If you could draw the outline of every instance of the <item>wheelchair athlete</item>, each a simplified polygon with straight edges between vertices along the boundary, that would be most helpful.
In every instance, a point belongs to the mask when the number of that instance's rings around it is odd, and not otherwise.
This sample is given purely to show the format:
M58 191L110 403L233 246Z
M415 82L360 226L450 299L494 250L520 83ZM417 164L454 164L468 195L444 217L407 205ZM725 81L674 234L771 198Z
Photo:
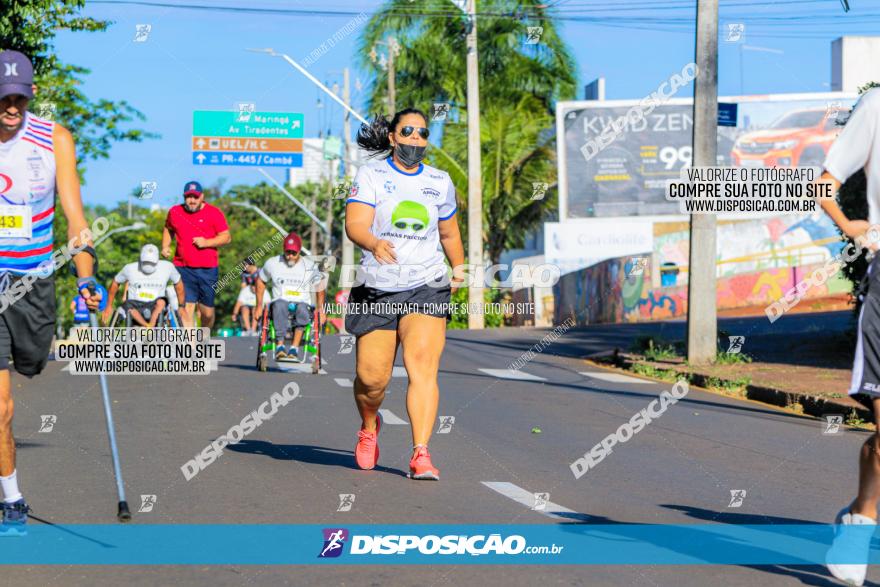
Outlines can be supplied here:
M103 314L104 322L108 324L113 311L113 302L121 284L128 284L126 299L121 307L131 318L133 323L148 328L154 327L168 304L166 297L166 287L169 281L174 284L177 299L185 299L185 293L180 274L172 263L159 259L159 251L155 245L147 244L142 248L139 261L127 264L123 268L115 277L109 289L107 306ZM181 307L178 311L185 326L188 322L185 309Z
M282 255L268 259L260 271L256 281L256 316L263 316L264 294L267 284L271 284L271 301L268 313L275 327L276 341L276 360L284 360L290 358L298 358L298 348L302 340L303 329L310 323L314 309L312 302L312 292L316 294L321 323L325 319L323 310L325 295L324 288L319 286L323 280L323 275L316 263L301 256L302 241L298 234L292 232L284 239ZM284 343L291 315L293 319L294 332L289 349L285 348Z

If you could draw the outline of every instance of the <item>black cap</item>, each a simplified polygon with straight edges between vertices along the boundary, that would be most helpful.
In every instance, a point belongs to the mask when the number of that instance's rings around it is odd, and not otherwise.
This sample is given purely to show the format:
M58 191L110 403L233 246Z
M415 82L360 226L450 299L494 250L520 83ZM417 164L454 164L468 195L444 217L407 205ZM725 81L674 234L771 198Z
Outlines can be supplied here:
M28 98L33 98L33 67L28 57L17 51L7 50L0 52L0 99L10 95L20 94Z

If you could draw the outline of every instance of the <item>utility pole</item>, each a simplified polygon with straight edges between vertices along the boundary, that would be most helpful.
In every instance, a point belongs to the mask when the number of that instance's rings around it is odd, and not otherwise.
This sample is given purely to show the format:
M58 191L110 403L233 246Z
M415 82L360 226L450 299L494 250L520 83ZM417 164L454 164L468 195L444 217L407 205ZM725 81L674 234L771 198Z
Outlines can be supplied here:
M310 242L310 249L317 254L317 224L313 219L310 224L309 236ZM317 184L312 192L309 206L310 212L314 215L317 210L317 201L320 191L320 184Z
M326 217L325 223L327 228L325 235L323 249L323 254L327 256L333 255L332 246L333 207L335 192L334 187L335 183L331 181L328 184L327 190Z
M471 267L471 283L468 289L468 302L470 310L482 307L484 282L482 220L482 210L479 85L477 43L476 0L467 0L468 31L466 40L467 52L466 62L467 70L467 110L468 132L468 262ZM484 313L480 311L468 311L468 329L484 329Z
M344 110L343 130L344 144L344 157L346 177L349 177L353 175L351 164L353 152L351 141L351 118L349 110ZM342 229L342 261L343 269L340 275L345 276L349 268L354 266L354 247L343 226ZM345 68L343 72L343 101L347 104L351 102L350 89L350 76L349 69ZM345 316L343 312L343 322L342 332L347 333L344 326Z
M396 102L395 57L399 47L395 38L389 38L388 63L388 95L390 114L392 117L396 112Z
M690 220L688 314L688 363L695 365L704 365L715 362L717 344L716 281L716 217L712 214L692 214ZM717 122L718 0L697 0L696 51L697 76L695 82L693 109L693 167L717 166Z
M386 41L379 41L375 44L387 47L387 58L379 55L374 44L369 56L373 62L378 64L384 69L386 69L388 77L387 82L387 89L388 107L392 117L396 112L396 98L395 59L400 50L400 46L395 37L391 37Z

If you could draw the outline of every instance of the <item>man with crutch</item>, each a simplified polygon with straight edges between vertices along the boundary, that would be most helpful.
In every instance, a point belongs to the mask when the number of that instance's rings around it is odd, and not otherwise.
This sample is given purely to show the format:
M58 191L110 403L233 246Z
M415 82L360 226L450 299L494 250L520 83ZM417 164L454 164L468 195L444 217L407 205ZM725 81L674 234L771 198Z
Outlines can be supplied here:
M30 510L20 490L12 428L14 409L10 378L10 358L18 374L30 378L40 373L46 365L56 324L56 305L54 275L53 233L56 193L67 221L71 249L79 251L73 258L79 291L92 313L99 307L100 295L95 293L93 251L81 200L79 178L76 167L76 150L72 134L59 124L36 117L27 108L37 89L33 82L33 67L28 57L16 51L0 51L0 295L4 296L0 314L0 487L3 497L1 534L23 534Z

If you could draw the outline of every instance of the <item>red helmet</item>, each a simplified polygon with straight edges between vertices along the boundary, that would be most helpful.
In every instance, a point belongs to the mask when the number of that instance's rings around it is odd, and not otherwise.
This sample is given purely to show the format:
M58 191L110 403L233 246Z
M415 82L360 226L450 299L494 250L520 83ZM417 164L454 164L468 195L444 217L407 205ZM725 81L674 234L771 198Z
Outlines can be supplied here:
M289 251L300 252L302 245L302 240L300 236L295 232L290 232L286 237L284 241L284 252Z

